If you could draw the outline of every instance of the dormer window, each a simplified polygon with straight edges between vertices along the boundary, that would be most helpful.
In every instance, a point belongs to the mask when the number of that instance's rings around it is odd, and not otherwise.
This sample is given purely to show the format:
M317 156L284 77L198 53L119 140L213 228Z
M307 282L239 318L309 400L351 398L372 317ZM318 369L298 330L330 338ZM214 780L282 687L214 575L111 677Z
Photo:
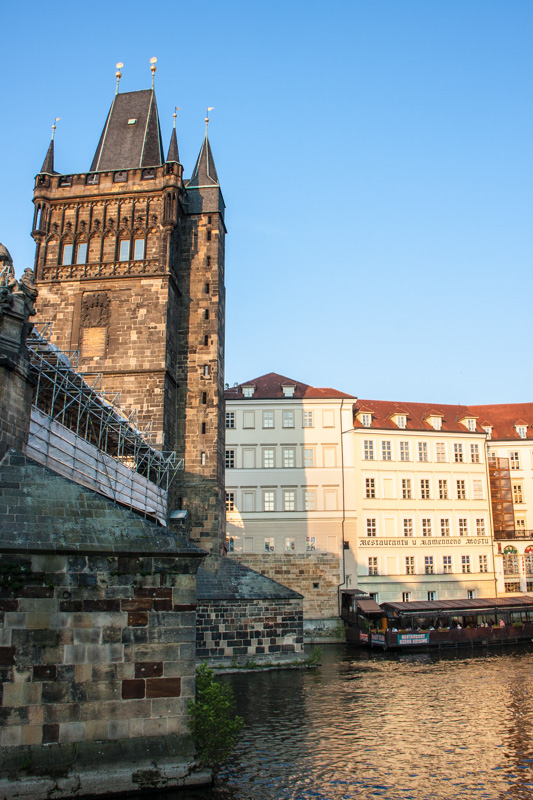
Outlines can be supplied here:
M522 439L525 439L527 436L527 426L525 425L515 425L518 436Z
M492 434L492 426L482 426L483 429L487 435L487 439L489 439L490 441Z
M252 386L244 386L246 387L242 387L242 389L243 397L248 398L252 398L254 395L254 387Z
M128 125L135 125L137 121L137 119L135 118L131 118L129 119L128 120Z
M371 427L372 421L372 415L368 413L363 413L360 418L361 420L361 424L365 427Z
M282 389L284 397L294 397L295 390L295 386L287 386L287 385L282 387Z
M423 419L435 430L441 431L442 427L442 415L436 412L431 412Z
M476 429L476 420L472 418L468 418L467 420L466 418L466 426L468 430L474 432Z
M395 417L395 421L398 427L398 428L405 429L406 427L407 419L405 415L396 415Z

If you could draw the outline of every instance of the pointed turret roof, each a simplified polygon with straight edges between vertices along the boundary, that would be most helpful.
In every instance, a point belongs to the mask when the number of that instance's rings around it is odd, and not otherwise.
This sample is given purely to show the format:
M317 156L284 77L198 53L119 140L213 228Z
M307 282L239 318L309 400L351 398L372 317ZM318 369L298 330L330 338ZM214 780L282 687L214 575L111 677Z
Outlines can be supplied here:
M219 187L219 182L210 145L207 134L206 134L191 178L186 186L189 188L195 188L215 186Z
M179 156L176 130L177 129L173 128L167 157L166 161L167 163L172 162L180 163Z
M54 167L54 141L52 137L41 169L39 174L47 174L51 175L55 174Z
M92 171L132 169L142 167L161 166L164 162L163 149L155 93L152 89L116 94L112 104L91 167Z

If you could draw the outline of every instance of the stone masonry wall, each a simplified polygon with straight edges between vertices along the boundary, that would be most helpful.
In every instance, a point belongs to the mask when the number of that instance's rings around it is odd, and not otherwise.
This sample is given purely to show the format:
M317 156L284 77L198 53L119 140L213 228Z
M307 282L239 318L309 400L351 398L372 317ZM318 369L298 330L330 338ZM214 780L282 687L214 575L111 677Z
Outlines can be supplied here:
M340 559L336 554L312 552L304 554L288 553L281 554L265 553L255 553L239 555L230 554L229 557L303 595L303 609L304 621L338 618L338 585L340 581Z
M301 599L267 599L233 600L203 600L198 602L197 617L197 658L234 658L243 661L250 657L263 657L270 661L289 654L302 655L303 648Z

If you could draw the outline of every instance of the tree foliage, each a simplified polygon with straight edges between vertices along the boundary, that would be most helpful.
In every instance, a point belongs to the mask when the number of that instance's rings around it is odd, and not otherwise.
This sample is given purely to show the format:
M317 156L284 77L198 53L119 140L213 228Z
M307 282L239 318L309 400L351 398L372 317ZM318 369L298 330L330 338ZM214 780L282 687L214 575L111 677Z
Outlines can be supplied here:
M188 708L192 733L196 744L199 760L206 766L217 769L223 761L227 759L234 747L238 735L244 724L242 718L236 715L234 697L231 689L228 685L217 682L213 670L203 663L196 669L196 699L189 701Z

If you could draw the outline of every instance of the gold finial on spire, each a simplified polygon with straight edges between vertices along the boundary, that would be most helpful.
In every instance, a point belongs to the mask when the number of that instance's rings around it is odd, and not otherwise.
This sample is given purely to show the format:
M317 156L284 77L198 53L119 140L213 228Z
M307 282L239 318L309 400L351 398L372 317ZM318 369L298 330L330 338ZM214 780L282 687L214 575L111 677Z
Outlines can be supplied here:
M154 57L153 56L150 60L151 67L150 68L152 75L152 89L154 88L155 74L157 70L156 63L158 58Z
M116 91L115 93L117 96L119 88L119 83L122 76L122 74L121 70L124 66L122 62L118 62L116 65L117 71L115 74L115 76L117 80L116 87Z
M175 107L175 109L173 115L173 126L174 130L176 127L177 110L183 110L179 107Z
M52 127L52 133L51 140L53 141L55 136L55 132L57 127L56 123L62 119L63 118L55 118Z
M209 120L209 111L214 110L214 107L207 107L206 118L205 116L206 130L206 137L207 135Z

